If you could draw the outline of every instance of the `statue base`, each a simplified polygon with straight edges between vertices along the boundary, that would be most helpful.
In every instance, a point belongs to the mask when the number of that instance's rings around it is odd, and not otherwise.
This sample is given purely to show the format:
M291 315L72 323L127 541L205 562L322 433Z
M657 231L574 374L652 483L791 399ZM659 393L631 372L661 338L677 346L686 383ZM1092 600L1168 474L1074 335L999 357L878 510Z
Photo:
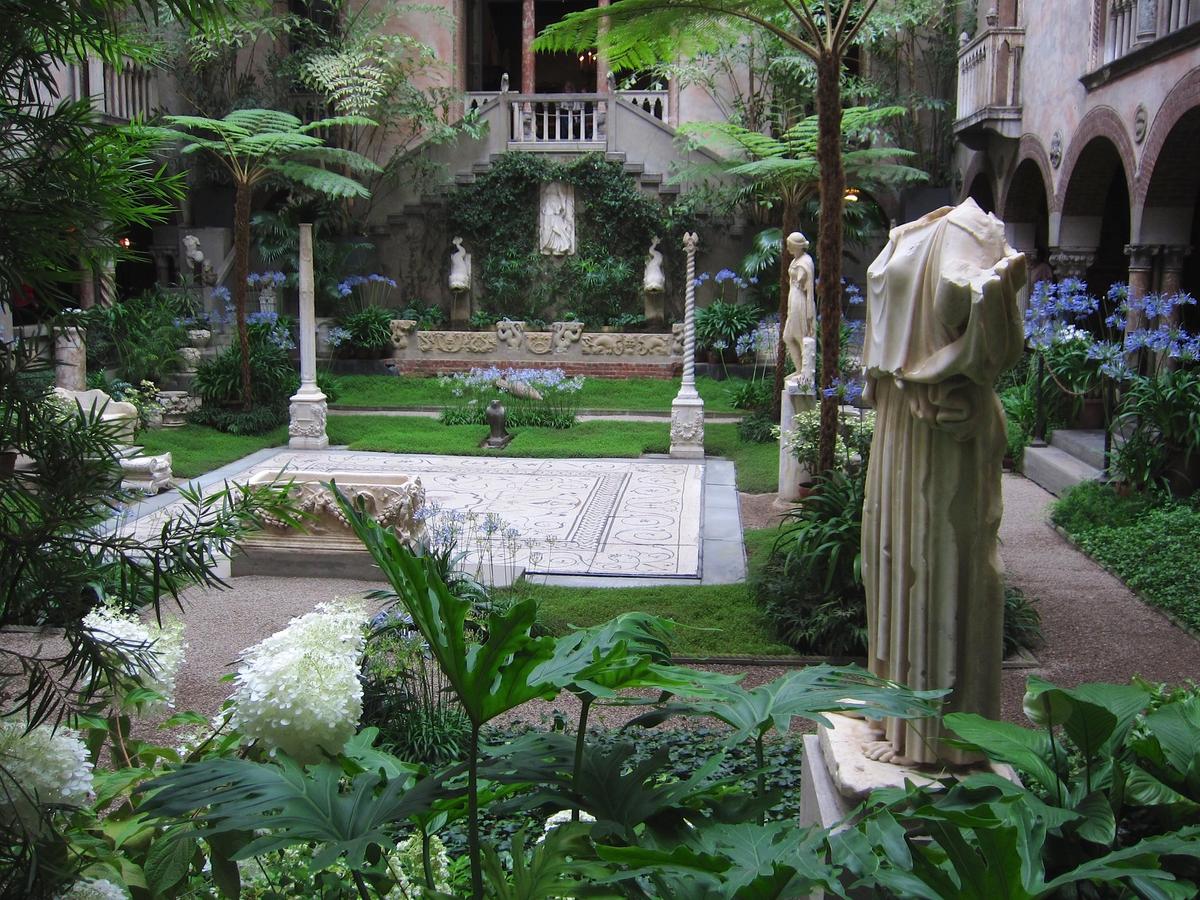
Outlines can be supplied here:
M499 438L485 437L477 446L484 449L502 450L507 447L514 437L512 434L507 434Z
M685 387L674 400L672 404L670 436L670 456L675 458L694 459L704 459L704 402L692 387L689 394Z
M790 437L795 429L794 419L797 414L816 408L816 400L810 385L802 383L796 374L785 379L784 388L781 393L778 486L780 504L789 505L801 499L800 487L810 474L796 458L788 446Z
M325 395L319 390L310 389L307 393L303 385L298 393L290 398L289 419L289 449L314 450L326 449L329 445L326 429L327 404Z
M800 822L802 826L817 825L826 829L840 830L847 816L873 791L882 788L904 788L906 781L918 786L933 785L947 778L962 777L976 772L989 771L1018 783L1017 775L1010 767L996 764L982 764L970 767L944 767L914 766L880 762L868 758L863 751L864 745L877 739L877 733L866 720L844 715L827 714L831 727L818 726L818 734L804 736Z

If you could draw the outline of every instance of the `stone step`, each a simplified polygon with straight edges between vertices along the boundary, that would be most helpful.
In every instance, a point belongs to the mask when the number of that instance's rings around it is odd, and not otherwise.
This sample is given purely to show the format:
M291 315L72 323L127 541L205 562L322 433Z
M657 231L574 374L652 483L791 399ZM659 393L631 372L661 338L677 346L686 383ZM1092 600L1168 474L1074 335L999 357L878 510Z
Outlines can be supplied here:
M1059 448L1054 446L1026 447L1023 459L1023 472L1025 476L1056 496L1060 495L1067 489L1085 481L1098 480L1102 475L1102 469L1092 466Z
M1088 465L1101 470L1104 466L1104 431L1100 429L1091 430L1071 429L1059 429L1054 431L1049 442L1051 446L1055 447L1078 459Z
M624 162L623 169L627 175L641 176L645 171L645 165L638 163Z
M660 174L644 173L638 178L643 186L656 186L661 185L664 181L664 176Z

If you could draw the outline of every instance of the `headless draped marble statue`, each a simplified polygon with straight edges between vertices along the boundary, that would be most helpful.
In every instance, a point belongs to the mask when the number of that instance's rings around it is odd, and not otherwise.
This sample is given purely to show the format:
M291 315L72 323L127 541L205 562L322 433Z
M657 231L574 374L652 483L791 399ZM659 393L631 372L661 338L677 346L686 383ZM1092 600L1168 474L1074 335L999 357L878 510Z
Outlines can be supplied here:
M451 291L466 291L471 289L472 269L472 261L471 254L464 249L462 237L455 237L452 242L456 249L451 254L449 284Z
M558 256L574 254L576 242L574 214L574 194L571 186L561 182L551 182L542 186L540 203L539 224L539 249L542 254Z
M1003 224L969 200L955 208L945 207L891 231L889 244L870 267L863 363L867 379L865 398L876 407L876 424L868 469L862 532L862 570L868 609L868 666L874 674L920 689L952 688L943 711L968 711L999 718L1002 650L1003 592L997 537L1001 514L1001 462L1005 446L1004 416L993 386L996 376L1019 360L1024 340L1016 295L1026 281L1026 259L1006 244ZM942 743L938 720L887 720L864 752L873 759L910 764L941 763L966 764L977 760Z
M806 362L804 352L804 338L816 338L816 308L814 298L814 265L811 257L807 252L809 242L801 232L793 232L787 236L786 244L789 254L793 257L788 269L790 285L788 299L788 312L783 331L783 340L796 372L802 373L812 366L811 360Z

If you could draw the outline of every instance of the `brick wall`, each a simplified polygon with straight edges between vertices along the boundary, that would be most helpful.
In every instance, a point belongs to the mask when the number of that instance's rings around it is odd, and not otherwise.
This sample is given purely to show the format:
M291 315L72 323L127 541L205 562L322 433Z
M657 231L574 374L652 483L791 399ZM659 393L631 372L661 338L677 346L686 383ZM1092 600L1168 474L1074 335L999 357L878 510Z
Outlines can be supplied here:
M560 360L550 361L496 361L461 359L402 359L384 360L383 362L400 374L437 375L468 371L473 368L495 364L500 368L563 369L568 376L581 375L586 377L615 378L646 377L650 378L673 379L680 377L682 370L682 361L662 363L635 362L631 360L622 361L614 358L601 362Z

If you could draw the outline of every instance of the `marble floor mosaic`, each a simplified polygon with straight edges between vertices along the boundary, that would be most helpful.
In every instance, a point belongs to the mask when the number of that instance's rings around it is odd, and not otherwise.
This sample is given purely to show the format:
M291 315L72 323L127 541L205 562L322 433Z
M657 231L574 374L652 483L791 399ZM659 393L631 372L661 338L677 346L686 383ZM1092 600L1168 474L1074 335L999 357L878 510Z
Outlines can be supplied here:
M454 524L483 561L523 568L527 574L697 578L701 571L701 522L703 506L704 464L646 460L544 460L434 456L335 451L284 452L256 462L233 477L235 481L264 472L385 472L418 475L426 491L426 505L438 511L428 520L432 529ZM159 528L164 517L172 515L172 503L136 520L136 530L143 534ZM497 515L501 524L484 522L488 513Z

